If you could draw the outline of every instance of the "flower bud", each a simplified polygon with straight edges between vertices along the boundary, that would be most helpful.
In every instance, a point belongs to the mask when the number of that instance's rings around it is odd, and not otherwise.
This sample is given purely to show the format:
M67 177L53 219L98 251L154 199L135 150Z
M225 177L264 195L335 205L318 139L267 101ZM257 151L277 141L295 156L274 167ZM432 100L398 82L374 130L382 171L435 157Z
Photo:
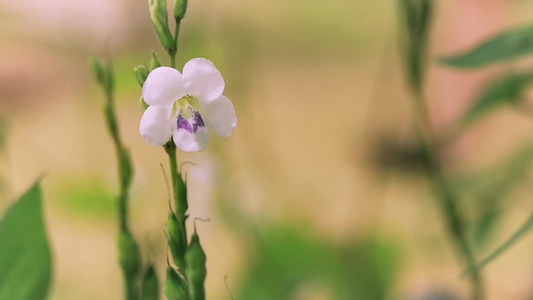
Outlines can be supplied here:
M175 203L176 211L176 213L179 219L184 220L185 218L186 213L188 209L187 192L187 188L186 183L183 179L180 173L175 180L176 180L178 197L176 199L178 203Z
M133 170L129 153L126 149L124 149L120 152L119 156L120 178L121 183L122 187L126 188L130 186L131 180L133 176Z
M153 70L161 66L161 64L155 52L152 52L151 66L151 70Z
M153 265L150 265L144 274L142 281L142 296L141 300L159 300L159 281Z
M169 265L167 268L165 284L164 285L163 290L165 297L169 300L190 300L189 292L187 282Z
M168 236L167 236L170 249L174 263L182 270L186 270L185 255L187 247L187 242L185 234L185 229L183 225L177 218L175 214L171 211L168 216L167 224Z
M89 62L91 69L96 79L107 91L111 91L114 87L114 79L112 65L110 61L106 63L101 61L96 55L91 55Z
M168 13L166 4L166 0L149 0L151 16L151 20L161 44L168 52L173 48L174 44L174 40L170 31L168 24Z
M104 81L105 86L108 91L112 91L114 88L115 82L114 77L114 73L111 62L109 60L106 64L105 62L104 70L105 76L105 83Z
M191 293L193 300L205 300L205 281L207 273L206 264L206 257L205 253L202 248L200 242L196 229L191 238L190 244L185 257L186 263L187 265L186 274L191 284Z
M180 20L184 18L186 12L187 6L187 0L175 0L174 9L174 17L176 20Z
M128 231L122 230L120 231L118 238L119 262L127 277L134 277L137 273L139 269L140 265L140 259L139 250L136 242L132 235Z
M94 76L99 83L103 83L104 81L104 73L102 64L99 58L95 55L91 55L89 59L89 63Z
M142 89L142 87L148 76L149 72L148 68L144 65L139 65L133 68L133 70L136 78Z

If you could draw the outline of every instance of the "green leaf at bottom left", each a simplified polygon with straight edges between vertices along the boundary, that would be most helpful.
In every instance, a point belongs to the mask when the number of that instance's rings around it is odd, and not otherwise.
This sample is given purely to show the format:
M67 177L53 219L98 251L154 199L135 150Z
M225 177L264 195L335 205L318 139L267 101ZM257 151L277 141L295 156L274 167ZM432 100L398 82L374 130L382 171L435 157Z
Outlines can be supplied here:
M41 191L38 181L8 209L0 222L0 300L39 300L46 299L51 281L51 253L48 242L43 217L41 199Z

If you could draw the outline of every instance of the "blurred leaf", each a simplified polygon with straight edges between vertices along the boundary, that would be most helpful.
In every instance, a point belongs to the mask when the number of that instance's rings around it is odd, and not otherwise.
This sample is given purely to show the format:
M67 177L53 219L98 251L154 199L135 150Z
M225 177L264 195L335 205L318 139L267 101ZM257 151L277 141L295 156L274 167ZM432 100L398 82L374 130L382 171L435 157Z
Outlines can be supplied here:
M505 199L506 203L509 203L509 194L528 178L529 171L533 162L533 144L529 143L511 154L495 165L477 172L469 177L456 184L456 188L460 189L463 195L472 197L475 202L475 208L476 216L471 226L471 231L474 244L480 248L484 247L504 212L500 205L501 201Z
M313 235L311 229L299 224L291 224L280 227L270 228L262 230L255 241L255 252L251 261L246 264L248 268L244 272L242 285L239 295L236 299L268 300L273 299L290 299L301 290L316 286L320 292L325 288L325 292L331 292L331 299L348 300L387 299L398 268L399 258L398 252L394 244L371 237L345 242L334 241L327 236Z
M160 288L159 285L159 281L154 267L151 263L148 268L143 275L141 288L142 292L141 300L159 300L160 296L159 295Z
M290 225L283 227L263 229L255 240L255 256L252 261L247 264L248 268L246 272L240 294L236 299L268 300L273 299L289 299L299 286L316 278L319 270L323 272L324 266L333 255L328 243L310 234L308 230L302 230Z
M533 24L525 27L516 28L506 31L484 41L472 49L457 55L441 58L439 62L452 66L462 68L476 68L485 66L492 63L520 57L533 52Z
M403 34L401 41L404 54L405 64L408 71L409 81L415 90L420 91L423 83L425 67L425 62L427 54L427 47L429 34L429 30L432 18L433 4L433 0L399 0L400 12L400 28Z
M524 224L514 233L500 246L494 251L484 259L479 262L475 265L467 269L463 274L463 276L467 276L472 273L484 267L489 263L500 255L516 243L521 238L533 228L533 214L531 214Z
M370 299L381 300L390 299L390 292L399 268L400 254L396 245L387 240L379 239L375 237L358 239L346 245L340 247L337 263L339 270L329 275L336 280L333 282L337 285L335 289L338 299L355 300L361 300Z
M514 104L520 100L525 87L533 80L533 72L527 72L519 73L517 72L513 72L497 77L486 86L462 118L463 123L468 123L473 121L485 113L503 104Z
M492 233L496 227L503 213L498 206L494 205L487 205L484 209L482 205L480 208L481 210L472 227L472 238L476 247L479 248L484 248Z
M51 279L51 255L45 231L41 205L41 193L38 182L8 210L0 224L0 300L35 300L46 299Z

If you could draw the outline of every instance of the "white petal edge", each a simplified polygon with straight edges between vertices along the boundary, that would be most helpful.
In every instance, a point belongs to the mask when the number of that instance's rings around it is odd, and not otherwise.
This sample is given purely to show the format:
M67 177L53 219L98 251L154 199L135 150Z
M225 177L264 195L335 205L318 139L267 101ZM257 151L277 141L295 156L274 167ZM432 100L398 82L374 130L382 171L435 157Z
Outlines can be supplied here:
M194 58L186 63L183 69L183 77L186 90L188 94L196 96L201 100L206 101L210 101L215 99L222 95L225 85L222 75L210 60L203 58Z
M199 127L195 133L190 133L189 131L182 129L178 129L174 131L173 138L174 142L178 148L185 152L191 152L204 151L209 143L209 133L206 127Z
M170 116L170 110L166 108L157 106L151 106L146 109L143 115L140 122L140 133L143 139L149 144L153 146L162 146L171 139L172 133L172 122Z
M184 96L186 93L182 74L176 69L168 67L159 67L150 72L142 88L142 96L147 104L167 107L172 105L174 101Z
M202 103L201 108L201 114L206 125L211 130L216 134L222 137L226 137L230 136L233 132L237 124L237 118L236 114L235 109L230 99L222 95L214 100L210 102L206 103Z

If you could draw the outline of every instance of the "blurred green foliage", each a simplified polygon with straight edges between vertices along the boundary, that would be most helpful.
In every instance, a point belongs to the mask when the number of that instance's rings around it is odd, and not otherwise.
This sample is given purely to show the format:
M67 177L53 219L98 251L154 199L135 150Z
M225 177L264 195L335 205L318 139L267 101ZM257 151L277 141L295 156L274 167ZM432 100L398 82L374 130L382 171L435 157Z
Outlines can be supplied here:
M527 54L533 54L533 25L529 25L524 27L510 29L492 37L480 43L476 46L463 53L457 55L444 57L439 60L443 63L454 67L463 68L479 68L497 62L509 60L521 57Z
M160 291L159 280L156 273L154 266L150 263L148 267L145 271L143 275L141 289L141 300L160 300Z
M533 228L533 214L531 214L525 222L507 239L498 247L492 252L483 259L474 265L469 267L463 274L466 276L482 268L502 254L505 251L512 246L522 238L527 233Z
M37 182L9 208L0 223L0 300L42 300L47 298L52 275L51 256L43 218L41 192L38 181Z
M503 104L517 104L520 100L524 100L524 94L526 89L531 83L533 79L533 72L510 72L503 75L498 75L484 87L482 88L480 93L471 106L462 117L462 123L470 123L491 110Z
M512 202L512 192L524 185L530 177L530 172L533 161L533 143L529 143L521 147L499 161L494 165L465 176L455 182L455 186L465 198L471 200L471 213L473 214L470 229L472 240L479 250L485 249L506 210L502 204L510 205Z
M402 38L399 40L402 42L401 49L408 72L409 81L412 87L417 91L421 90L425 76L427 48L429 40L429 31L432 19L433 9L433 0L400 0L399 3L401 27L401 31Z
M76 214L85 216L89 216L93 218L113 218L115 215L116 205L114 196L112 191L108 188L108 184L98 177L85 176L73 177L63 179L55 188L53 194L57 196L56 201L61 208L66 210L71 214Z
M389 299L391 291L400 262L400 253L397 245L390 241L372 236L339 242L332 238L313 234L300 224L288 223L287 224L261 228L253 236L253 252L251 260L246 264L240 289L236 299L253 299L257 300L278 299L292 299L303 289L314 286L324 288L327 295L332 299L346 300Z
M503 214L501 204L504 200L508 202L510 192L520 183L527 179L533 158L533 146L529 144L515 153L508 159L491 171L487 170L468 182L470 186L475 186L477 190L474 194L476 216L471 226L472 238L477 247L482 249L486 247L487 241ZM485 40L461 54L440 58L442 63L453 67L471 69L484 67L493 63L507 61L519 58L529 54L533 54L533 24L521 27L510 29ZM533 78L533 72L529 70L518 72L510 72L503 75L499 75L484 88L473 104L461 118L461 127L475 120L482 115L486 114L502 104L514 104L519 109L526 109L526 90L529 86ZM482 261L472 265L468 268L466 274L469 275L479 270L506 250L522 237L527 231L533 227L533 217L530 217L522 226Z

